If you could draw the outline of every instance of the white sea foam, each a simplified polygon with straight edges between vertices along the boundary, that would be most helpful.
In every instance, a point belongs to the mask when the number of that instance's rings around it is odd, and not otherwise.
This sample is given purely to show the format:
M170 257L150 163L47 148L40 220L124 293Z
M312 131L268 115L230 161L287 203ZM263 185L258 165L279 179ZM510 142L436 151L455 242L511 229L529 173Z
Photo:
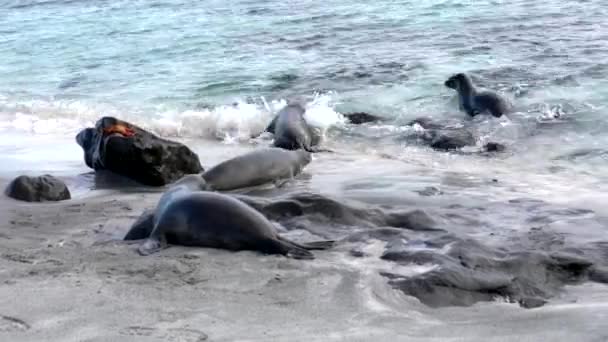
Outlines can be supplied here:
M156 112L142 113L138 111L122 110L112 107L94 104L88 104L78 101L52 100L12 101L6 97L0 97L0 131L10 130L38 135L56 135L75 134L82 128L94 125L95 121L102 116L114 116L131 122L162 136L173 137L219 139L227 143L249 140L253 136L263 131L274 115L286 104L285 100L267 102L263 99L263 104L255 104L239 101L230 105L223 105L208 109L173 110L160 107ZM331 95L316 95L307 105L306 119L309 123L324 130L333 125L343 123L345 118L333 109Z

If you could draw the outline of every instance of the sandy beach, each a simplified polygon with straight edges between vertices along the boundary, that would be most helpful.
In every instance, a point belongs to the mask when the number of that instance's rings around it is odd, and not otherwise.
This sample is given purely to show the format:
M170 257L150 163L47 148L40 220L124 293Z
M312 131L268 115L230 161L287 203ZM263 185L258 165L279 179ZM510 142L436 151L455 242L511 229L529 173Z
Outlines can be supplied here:
M250 252L235 253L213 249L172 247L152 256L142 257L135 252L135 245L104 241L121 238L143 209L153 206L161 193L129 193L112 192L58 203L26 204L2 197L0 205L0 341L359 341L540 341L605 341L608 336L606 321L608 313L608 287L593 283L567 288L563 295L541 308L529 310L507 303L480 303L468 308L454 307L434 309L425 306L417 300L389 287L378 274L378 270L394 268L389 262L374 259L366 263L348 256L346 244L326 252L317 252L315 261L302 261ZM414 266L408 272L425 271L423 266Z

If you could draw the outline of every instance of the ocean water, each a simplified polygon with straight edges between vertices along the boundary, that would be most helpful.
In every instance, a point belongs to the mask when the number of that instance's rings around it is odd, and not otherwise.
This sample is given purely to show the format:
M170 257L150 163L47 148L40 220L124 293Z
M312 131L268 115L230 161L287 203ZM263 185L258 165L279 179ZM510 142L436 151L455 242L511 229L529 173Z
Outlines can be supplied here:
M316 154L302 182L293 187L378 206L390 205L438 212L436 218L458 236L468 236L493 246L540 225L574 245L605 241L608 141L608 5L604 0L568 1L501 0L355 1L303 1L68 0L4 0L0 4L0 175L7 177L22 173L50 172L64 176L82 192L94 187L92 179L79 177L88 171L73 137L81 129L92 124L103 114L130 120L161 135L184 141L197 151L205 167L271 141L267 138L251 139L251 135L261 131L290 96L305 96L308 101L307 120L324 129L325 145L335 150L336 154ZM513 101L516 112L499 119L483 117L469 119L457 109L454 93L442 83L455 72L470 72L479 86L499 91ZM415 129L405 123L421 115L454 122L474 130L479 144L464 153L442 153L401 138ZM386 123L360 126L346 124L342 113L364 111L390 119ZM501 141L508 150L492 157L475 153L485 141ZM539 213L536 200L559 209Z
M309 98L308 120L326 129L326 143L348 153L390 155L402 161L455 170L461 163L467 173L478 160L474 157L444 156L398 139L408 128L403 124L418 116L462 121L476 130L479 143L490 140L506 143L509 152L495 160L479 162L485 166L473 172L503 172L527 179L547 176L538 181L563 193L582 187L592 192L602 188L605 174L608 88L605 76L608 66L603 57L608 53L608 30L605 20L608 8L602 1L540 3L535 1L378 1L373 3L344 1L220 1L188 2L180 0L152 1L3 1L0 10L0 122L5 161L0 169L21 170L19 159L56 162L56 158L76 161L80 158L73 144L73 135L105 114L128 119L167 137L202 139L230 144L248 144L251 134L261 131L288 97L296 95ZM442 84L453 72L471 72L478 85L500 91L515 102L517 112L500 120L468 119L456 109L454 93ZM393 120L386 124L362 128L345 125L340 113L364 110ZM58 141L54 148L62 156L43 154L25 141L44 141L44 137Z

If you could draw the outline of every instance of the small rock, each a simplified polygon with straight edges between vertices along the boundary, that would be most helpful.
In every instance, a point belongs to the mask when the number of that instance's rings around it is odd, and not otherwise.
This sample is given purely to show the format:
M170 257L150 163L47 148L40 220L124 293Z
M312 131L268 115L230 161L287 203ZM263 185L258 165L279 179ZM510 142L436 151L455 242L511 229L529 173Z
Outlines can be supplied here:
M487 152L501 152L505 150L507 148L502 144L494 142L490 142L486 144L485 144L483 148L484 151Z
M471 132L464 129L455 129L453 130L440 130L428 131L423 135L423 139L434 149L448 151L462 148L462 147L475 145L475 139Z
M71 198L69 190L65 183L53 176L47 175L33 177L22 175L13 180L6 189L5 193L7 196L18 200L30 202L55 201L67 200Z
M539 298L523 298L518 301L518 302L521 307L529 309L541 307L547 303L547 301Z

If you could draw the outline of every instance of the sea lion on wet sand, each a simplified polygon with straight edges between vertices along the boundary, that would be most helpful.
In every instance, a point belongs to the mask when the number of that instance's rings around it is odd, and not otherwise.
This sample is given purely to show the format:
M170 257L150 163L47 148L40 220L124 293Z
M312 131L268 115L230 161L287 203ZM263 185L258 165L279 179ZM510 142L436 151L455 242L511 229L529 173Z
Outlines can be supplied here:
M128 241L139 240L148 238L157 222L158 217L157 213L162 213L166 208L176 197L196 191L202 191L207 189L208 187L204 179L199 175L186 175L181 178L172 184L170 188L161 196L155 209L151 209L145 210L131 227L129 231L122 240Z
M285 107L280 110L265 130L274 134L274 141L273 146L290 150L303 149L310 152L330 152L332 151L312 147L316 145L320 142L320 135L315 133L305 120L304 115L306 110L303 104L298 100L291 100Z
M209 190L224 191L260 185L267 183L290 179L299 174L302 170L311 160L311 156L309 152L302 150L298 150L292 151L279 148L263 148L236 157L223 162L206 171L202 176L205 180Z
M205 191L195 191L191 192L179 190L174 197L165 203L155 215L155 226L149 237L138 249L141 255L147 255L157 252L168 243L187 246L195 246L217 248L232 250L254 250L269 254L279 254L292 257L296 259L314 259L314 255L309 250L330 248L334 241L322 241L305 244L297 244L279 236L270 221L260 213L240 200L225 194Z
M495 92L489 91L478 91L475 87L470 77L464 73L459 73L454 75L453 75L445 81L444 85L449 88L454 89L458 92L459 105L460 109L464 111L471 116L488 112L495 117L500 117L504 114L508 113L511 109L511 104L504 98Z

